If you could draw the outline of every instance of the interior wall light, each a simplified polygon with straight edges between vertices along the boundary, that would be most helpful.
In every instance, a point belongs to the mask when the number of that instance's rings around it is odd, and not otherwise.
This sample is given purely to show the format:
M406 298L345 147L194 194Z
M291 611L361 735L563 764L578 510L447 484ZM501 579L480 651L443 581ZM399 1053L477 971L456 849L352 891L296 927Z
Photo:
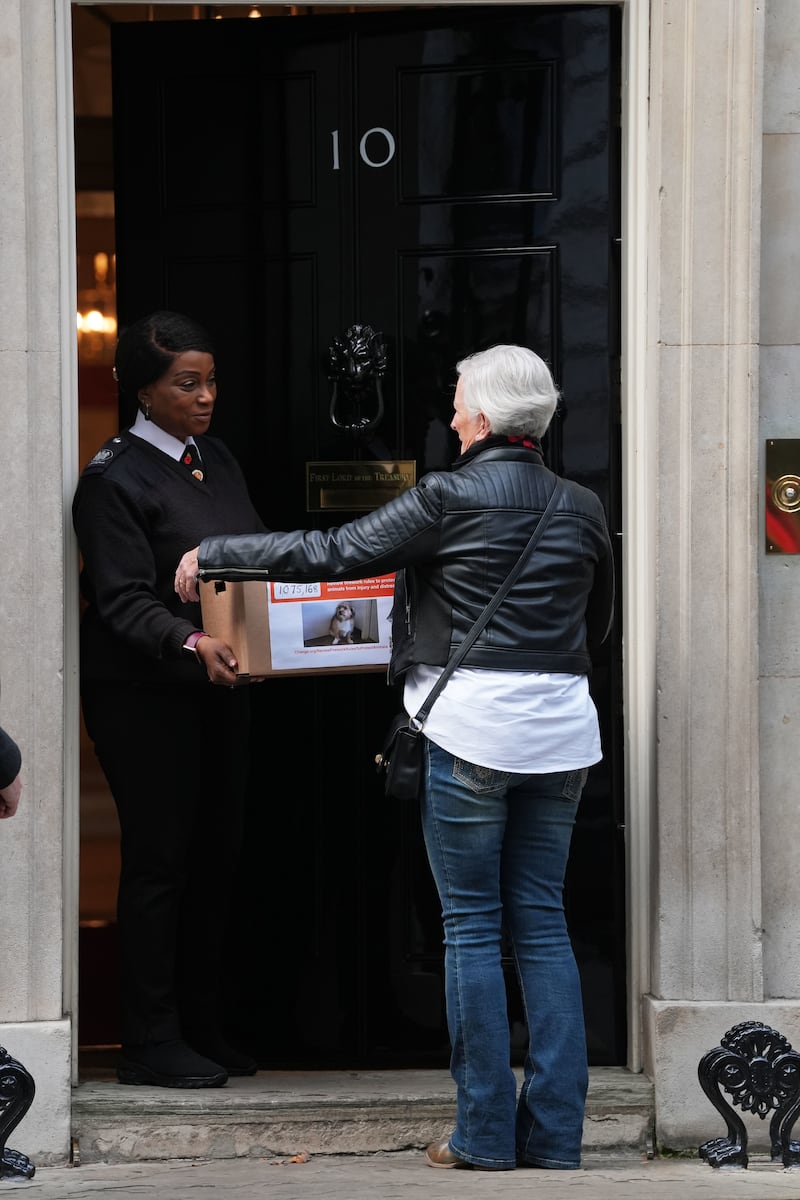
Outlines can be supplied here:
M113 361L117 330L115 286L115 255L97 251L93 257L93 286L80 291L78 295L77 327L79 355L79 362L100 365Z
M252 5L248 14L248 17L253 18L259 18L263 15L260 10L256 4Z

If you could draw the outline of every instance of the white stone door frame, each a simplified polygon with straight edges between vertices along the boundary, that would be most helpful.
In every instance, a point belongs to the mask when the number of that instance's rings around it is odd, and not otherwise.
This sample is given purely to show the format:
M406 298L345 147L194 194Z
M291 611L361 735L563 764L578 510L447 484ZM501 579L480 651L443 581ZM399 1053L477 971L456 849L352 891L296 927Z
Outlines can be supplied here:
M650 864L651 819L655 798L656 492L656 411L645 399L654 394L648 364L647 276L648 236L653 237L648 189L649 0L618 0L623 14L622 77L622 346L623 648L626 859L628 1067L636 1072L642 1068L641 996L649 991L651 895ZM74 152L72 93L71 0L56 0L57 79L59 98L57 144L63 148L59 163L60 233L59 242L63 304L64 420L63 461L65 497L70 495L78 476L77 430L78 408L76 337L71 316L77 291L77 257L75 237ZM68 571L65 578L65 660L67 675L65 707L65 889L67 918L64 925L65 1011L77 1014L78 923L72 914L77 913L79 865L79 767L75 731L78 727L77 644L78 611L77 578ZM77 1018L73 1022L73 1079L77 1074ZM554 0L512 0L530 8L550 3ZM192 0L151 0L155 7L169 2L192 6ZM217 7L227 7L241 0L215 0ZM445 5L461 5L465 0L442 0ZM106 4L124 5L130 0L106 0ZM77 553L66 554L67 563L77 561ZM93 0L72 0L76 7ZM587 0L603 6L608 0ZM336 0L316 0L324 5Z

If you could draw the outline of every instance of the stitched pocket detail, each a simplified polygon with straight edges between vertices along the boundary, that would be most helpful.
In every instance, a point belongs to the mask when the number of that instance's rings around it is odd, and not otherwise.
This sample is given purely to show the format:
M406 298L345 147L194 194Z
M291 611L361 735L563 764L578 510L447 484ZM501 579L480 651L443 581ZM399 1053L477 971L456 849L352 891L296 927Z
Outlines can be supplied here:
M588 767L572 771L566 774L562 791L562 798L575 802L579 800L588 776Z
M474 793L484 795L502 791L513 777L510 773L478 765L462 759L455 757L453 763L453 778L465 786Z

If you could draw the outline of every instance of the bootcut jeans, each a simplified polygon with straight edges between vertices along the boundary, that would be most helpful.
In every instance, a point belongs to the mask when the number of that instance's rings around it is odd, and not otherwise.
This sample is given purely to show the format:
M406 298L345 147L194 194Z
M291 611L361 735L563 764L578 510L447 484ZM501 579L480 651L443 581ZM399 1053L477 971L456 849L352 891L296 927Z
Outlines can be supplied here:
M563 884L573 827L588 769L542 774L516 774L484 768L453 756L426 738L424 783L421 804L423 834L442 909L445 951L445 1001L451 1048L450 1070L457 1087L456 1125L449 1142L454 1155L468 1163L500 1170L526 1164L545 1168L574 1169L579 1167L588 1073L581 986L563 909ZM520 1095L510 1061L510 1039L505 982L501 961L501 936L504 929L516 965L529 1036Z

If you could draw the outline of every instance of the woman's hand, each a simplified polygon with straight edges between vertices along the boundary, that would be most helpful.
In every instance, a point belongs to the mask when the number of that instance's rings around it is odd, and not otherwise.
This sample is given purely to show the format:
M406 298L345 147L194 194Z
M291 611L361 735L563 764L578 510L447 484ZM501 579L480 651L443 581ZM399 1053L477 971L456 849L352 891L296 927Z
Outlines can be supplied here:
M249 677L240 678L237 673L238 662L234 653L229 645L220 639L207 635L196 642L195 651L206 669L210 683L232 687L242 682L249 682Z
M176 571L174 589L183 602L195 601L199 599L199 595L197 587L197 573L199 569L198 556L199 547L196 547L183 555Z

